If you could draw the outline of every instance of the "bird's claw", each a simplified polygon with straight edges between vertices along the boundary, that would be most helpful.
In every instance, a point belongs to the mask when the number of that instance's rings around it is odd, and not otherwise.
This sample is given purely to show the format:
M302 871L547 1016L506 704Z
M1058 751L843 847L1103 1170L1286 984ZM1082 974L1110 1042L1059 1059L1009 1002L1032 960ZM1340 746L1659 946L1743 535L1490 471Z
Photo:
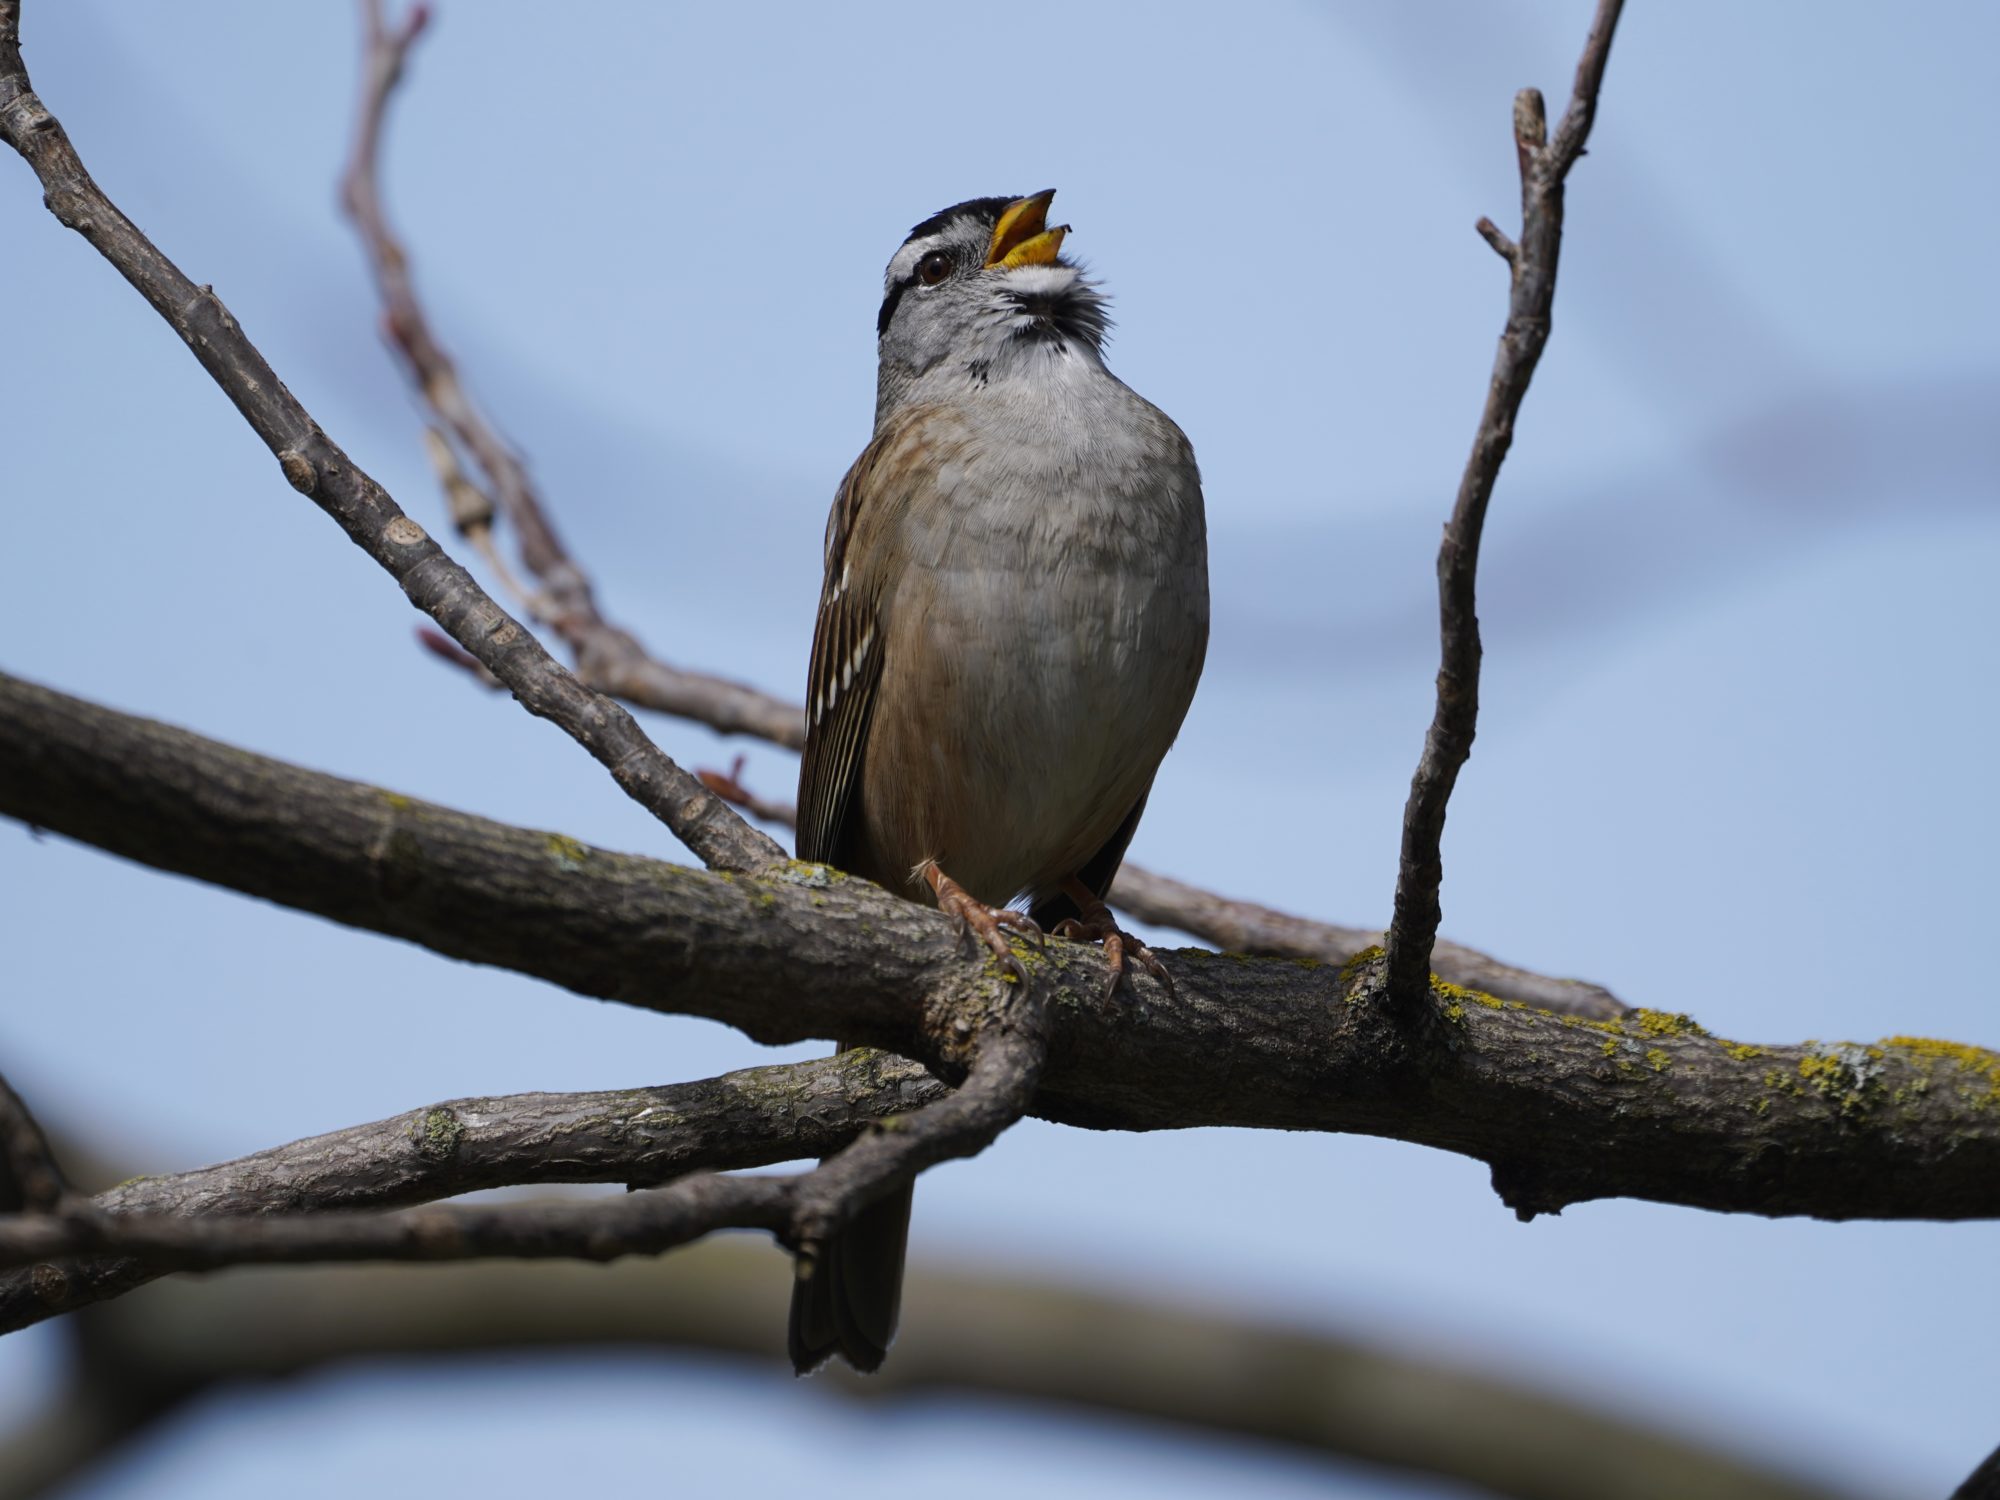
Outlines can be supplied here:
M1106 1000L1115 995L1126 979L1128 958L1134 961L1166 989L1170 997L1177 997L1175 983L1170 973L1149 946L1136 936L1119 928L1103 901L1084 889L1070 893L1082 909L1082 916L1063 919L1053 930L1056 936L1076 941L1101 943L1110 974L1102 995Z
M1025 967L1013 952L1006 933L1010 930L1030 939L1038 948L1046 946L1046 934L1032 918L1011 908L990 906L974 897L933 863L928 863L921 872L932 887L938 909L957 918L962 932L975 934L1016 984L1025 986L1029 980Z

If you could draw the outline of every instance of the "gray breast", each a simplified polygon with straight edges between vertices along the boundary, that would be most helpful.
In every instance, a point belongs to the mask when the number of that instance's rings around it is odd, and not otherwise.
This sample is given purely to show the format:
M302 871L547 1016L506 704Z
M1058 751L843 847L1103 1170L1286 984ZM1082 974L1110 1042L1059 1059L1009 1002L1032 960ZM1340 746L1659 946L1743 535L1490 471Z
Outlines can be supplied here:
M1070 876L1103 845L1146 791L1188 708L1205 650L1208 619L1204 528L1198 476L1185 439L1168 419L1092 362L1075 361L1074 379L994 392L962 412L965 442L935 476L937 504L911 506L900 529L909 565L883 606L891 645L871 740L865 802L874 844L899 869L932 857L977 896L995 904ZM888 766L907 768L891 784Z

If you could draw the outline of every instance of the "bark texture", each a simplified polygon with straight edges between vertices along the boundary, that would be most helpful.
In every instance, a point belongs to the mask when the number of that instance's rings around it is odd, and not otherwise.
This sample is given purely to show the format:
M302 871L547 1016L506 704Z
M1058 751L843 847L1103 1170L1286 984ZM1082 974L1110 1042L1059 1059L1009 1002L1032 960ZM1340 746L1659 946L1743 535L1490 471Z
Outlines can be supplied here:
M1455 1151L1490 1163L1499 1194L1524 1216L1610 1195L1769 1215L1954 1219L2000 1215L2000 1055L1924 1039L1761 1047L1714 1038L1686 1015L1645 1010L1599 1023L1436 983L1431 1027L1415 1032L1395 1021L1377 956L1340 966L1183 950L1174 955L1178 997L1147 981L1136 995L1102 999L1103 963L1095 949L1055 941L1018 954L1048 1001L1048 1060L1030 1110L1043 1118L1094 1128L1145 1130L1211 1125L1363 1132ZM823 867L792 863L761 877L702 872L498 823L268 759L12 679L0 679L0 812L140 861L470 960L534 975L587 996L723 1021L766 1043L846 1037L920 1060L946 1079L960 1078L1008 990L943 917Z

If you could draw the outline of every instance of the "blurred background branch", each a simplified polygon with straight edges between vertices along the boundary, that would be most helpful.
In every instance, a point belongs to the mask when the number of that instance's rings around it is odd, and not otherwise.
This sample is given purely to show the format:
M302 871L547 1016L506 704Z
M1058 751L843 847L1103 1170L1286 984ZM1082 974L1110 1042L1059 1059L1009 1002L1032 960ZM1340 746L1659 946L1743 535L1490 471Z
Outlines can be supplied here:
M739 682L679 669L650 656L633 636L604 618L589 578L564 547L516 450L472 401L417 296L407 253L388 220L377 183L386 115L411 49L426 27L427 6L414 4L398 24L385 21L381 0L363 0L363 81L350 157L341 179L341 200L363 246L383 307L383 329L435 423L432 459L448 495L455 524L511 582L490 535L495 504L518 538L522 564L539 587L523 600L532 617L548 626L571 652L579 679L595 689L639 706L707 723L722 732L752 735L796 750L803 745L803 717L797 707ZM486 481L483 490L467 479L451 450L461 447Z
M1086 1287L1021 1280L995 1271L931 1269L918 1262L907 1274L905 1330L883 1372L863 1379L841 1370L811 1387L850 1400L914 1405L945 1392L1033 1402L1219 1437L1273 1443L1325 1457L1448 1478L1485 1494L1528 1500L1834 1500L1865 1495L1787 1475L1686 1435L1547 1393L1499 1374L1391 1352L1373 1343ZM345 1361L448 1358L497 1350L627 1347L745 1358L764 1371L781 1365L787 1270L772 1247L734 1238L695 1245L666 1263L327 1269L170 1281L70 1319L70 1376L42 1412L0 1442L0 1500L35 1500L108 1459L219 1386L295 1377Z

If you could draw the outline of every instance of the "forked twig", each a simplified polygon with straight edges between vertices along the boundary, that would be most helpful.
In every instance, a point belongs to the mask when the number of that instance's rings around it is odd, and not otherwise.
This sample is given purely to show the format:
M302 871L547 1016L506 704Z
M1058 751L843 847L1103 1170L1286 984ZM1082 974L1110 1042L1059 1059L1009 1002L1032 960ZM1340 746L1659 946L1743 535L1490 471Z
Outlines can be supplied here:
M1481 648L1476 611L1476 571L1482 528L1495 481L1513 438L1515 420L1548 337L1561 239L1565 177L1587 141L1622 0L1600 0L1575 78L1573 94L1553 142L1547 141L1543 99L1536 89L1523 89L1514 100L1514 130L1521 184L1523 223L1518 243L1483 218L1477 230L1511 267L1510 311L1499 341L1484 410L1438 555L1441 649L1434 714L1406 804L1393 913L1387 939L1389 993L1397 1005L1412 1009L1428 995L1434 944L1441 919L1441 840L1449 799L1476 732Z
M0 1216L0 1267L29 1265L83 1255L130 1257L137 1266L95 1268L123 1288L160 1272L249 1264L545 1258L605 1261L633 1254L656 1254L723 1228L767 1229L795 1248L810 1254L869 1202L941 1161L975 1155L1025 1114L1034 1096L1048 1048L1041 1001L1032 987L1012 993L974 1038L972 1067L957 1091L920 1093L918 1107L896 1117L893 1129L867 1129L865 1103L850 1119L862 1133L811 1171L779 1176L701 1173L621 1197L519 1204L435 1205L382 1212L347 1208L257 1214L122 1212L92 1202L52 1200L39 1211ZM841 1067L836 1063L797 1065L801 1072ZM309 1151L322 1143L306 1142L282 1151Z
M631 634L604 618L587 575L566 550L518 454L473 402L416 294L407 253L389 223L379 187L381 143L387 108L427 19L426 7L416 6L399 26L385 25L380 0L362 0L364 27L363 87L353 146L342 180L342 201L359 235L383 305L383 325L414 386L442 430L487 481L482 491L459 475L460 484L487 499L488 511L466 534L480 546L495 505L516 533L523 566L539 587L524 599L532 616L548 625L571 652L578 676L589 686L642 707L697 720L725 732L749 734L797 749L804 743L803 716L794 705L739 682L681 670L652 657ZM450 465L438 462L449 493L453 488ZM464 514L454 495L454 514Z

